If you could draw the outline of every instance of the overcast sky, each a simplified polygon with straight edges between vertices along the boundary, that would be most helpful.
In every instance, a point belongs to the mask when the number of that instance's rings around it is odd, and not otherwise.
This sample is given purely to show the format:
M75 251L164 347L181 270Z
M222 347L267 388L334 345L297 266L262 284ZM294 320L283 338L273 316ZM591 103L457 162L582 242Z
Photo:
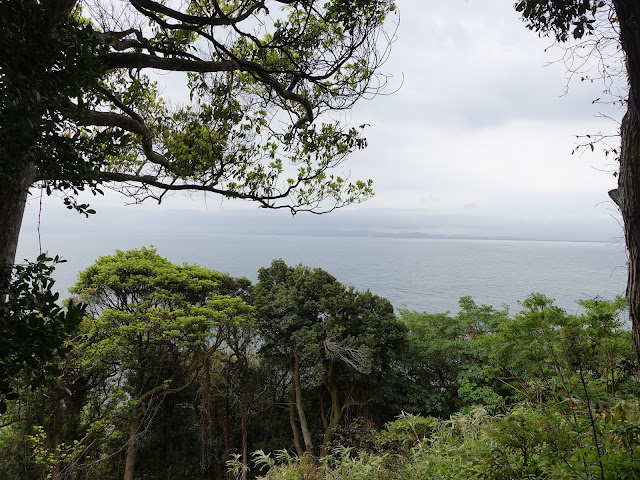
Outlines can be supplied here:
M567 74L563 63L547 65L560 57L560 50L544 51L552 42L526 30L509 0L398 0L400 14L389 20L400 21L391 57L382 70L391 75L389 92L399 87L396 93L361 103L349 114L354 125L367 122L368 149L355 154L344 166L354 178L373 178L376 196L368 202L321 217L301 214L293 218L284 211L269 212L212 197L174 195L161 205L124 206L126 199L113 194L92 203L99 213L88 220L65 209L58 198L43 198L41 234L62 230L77 232L100 229L161 228L164 223L188 231L199 228L214 233L342 233L356 230L512 237L539 239L616 241L622 236L618 216L606 192L615 187L614 162L597 147L593 153L571 155L577 135L617 132L617 122L597 116L602 112L619 119L622 111L591 102L604 95L602 83L572 82L567 90ZM34 195L27 209L23 230L28 237L36 231L40 200Z

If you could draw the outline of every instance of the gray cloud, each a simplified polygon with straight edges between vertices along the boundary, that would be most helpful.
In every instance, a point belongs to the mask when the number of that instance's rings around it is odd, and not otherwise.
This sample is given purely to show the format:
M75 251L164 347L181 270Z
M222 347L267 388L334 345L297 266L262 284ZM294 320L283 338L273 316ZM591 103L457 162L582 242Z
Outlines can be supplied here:
M176 209L149 206L140 208L128 207L96 206L98 213L88 219L68 211L61 205L46 202L40 226L45 247L48 237L73 234L69 242L83 244L95 235L138 236L145 245L164 235L233 234L260 235L373 235L378 234L395 235L408 233L484 237L506 237L518 239L557 240L573 241L578 240L614 242L621 237L620 226L616 216L602 208L590 212L576 205L570 213L554 214L550 207L544 215L536 214L536 210L524 207L530 200L514 201L512 213L497 215L491 212L495 209L478 206L447 212L416 209L380 209L363 206L344 209L322 216L299 214L294 217L282 211L267 211L255 209L217 208L208 211ZM29 240L35 249L39 219L30 205L23 227L24 242Z
M265 211L208 196L208 206L199 195L193 201L175 195L161 206L123 207L123 197L109 195L104 199L87 198L99 210L95 218L85 219L66 211L57 200L45 200L41 229L43 237L73 233L74 242L90 242L91 235L108 234L127 236L134 232L153 241L154 235L208 233L283 234L343 234L356 231L391 233L407 232L548 239L613 241L621 235L615 212L605 193L616 184L613 176L596 171L616 169L601 153L583 157L570 155L577 134L617 130L615 122L593 117L604 108L590 103L602 94L603 85L576 83L565 97L566 72L561 64L545 65L558 58L556 53L545 54L544 49L551 43L526 30L510 2L499 0L440 1L406 0L400 3L401 20L390 60L382 70L392 75L389 92L405 81L399 92L360 103L344 116L354 124L371 123L365 131L370 148L356 153L338 171L353 178L373 178L377 196L363 205L318 217ZM22 238L36 238L39 205L35 199L28 207ZM184 98L183 80L176 77L159 77L167 97ZM619 117L618 109L604 109L606 113Z

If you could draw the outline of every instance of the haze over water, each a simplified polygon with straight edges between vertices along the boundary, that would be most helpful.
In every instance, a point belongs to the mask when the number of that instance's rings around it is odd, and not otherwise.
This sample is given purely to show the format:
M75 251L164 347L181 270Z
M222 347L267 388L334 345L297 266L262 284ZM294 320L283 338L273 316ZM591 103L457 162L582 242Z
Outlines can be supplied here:
M458 310L458 298L469 294L478 303L499 307L505 303L513 313L519 310L518 302L535 291L556 299L556 304L572 313L579 310L575 300L598 296L608 300L625 293L626 281L626 258L623 245L602 243L494 240L290 236L181 234L109 236L101 232L78 241L73 236L59 234L47 235L43 249L69 260L56 269L56 287L63 297L70 286L75 283L77 273L91 264L100 256L113 254L116 249L123 250L153 245L161 255L176 263L192 263L256 281L258 269L269 265L274 258L282 258L290 265L302 263L310 267L320 267L332 274L340 281L388 298L395 307L433 313ZM38 255L38 242L36 236L26 234L21 238L17 259L34 258Z

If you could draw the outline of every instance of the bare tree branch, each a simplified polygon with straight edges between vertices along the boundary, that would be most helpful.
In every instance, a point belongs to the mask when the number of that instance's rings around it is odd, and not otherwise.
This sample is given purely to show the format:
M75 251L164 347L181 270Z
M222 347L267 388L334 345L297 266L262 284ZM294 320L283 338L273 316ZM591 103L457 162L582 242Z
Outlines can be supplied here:
M281 199L286 198L293 189L291 186L285 190L274 195L266 194L252 194L226 189L219 188L214 185L191 183L186 183L178 184L165 182L152 175L138 175L115 172L100 172L100 178L105 181L126 182L138 183L158 188L163 190L178 191L199 191L215 193L226 197L244 199L257 201L265 207L271 208L275 208L270 202Z
M236 61L217 61L191 60L180 58L157 57L157 56L134 52L129 52L125 53L110 53L105 56L105 66L109 69L128 68L135 69L152 68L167 71L195 72L206 73L216 72L247 71L247 68L241 68Z
M137 120L124 115L112 112L106 112L90 110L83 110L81 114L82 114L81 122L86 125L110 127L117 127L133 133L144 135L146 131L145 125Z
M205 17L194 15L186 14L168 7L152 0L131 0L131 3L149 11L160 13L168 16L176 20L187 23L200 26L220 26L236 24L245 20L251 16L255 11L265 7L263 2L257 2L248 7L246 11L237 17L231 18L224 16L218 18L214 17Z

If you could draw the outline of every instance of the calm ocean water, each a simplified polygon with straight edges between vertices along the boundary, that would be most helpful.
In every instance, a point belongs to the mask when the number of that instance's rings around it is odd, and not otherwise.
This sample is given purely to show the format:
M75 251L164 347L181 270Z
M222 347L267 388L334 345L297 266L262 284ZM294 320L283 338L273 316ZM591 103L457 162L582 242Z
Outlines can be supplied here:
M48 235L43 241L43 250L63 257L69 261L59 266L56 272L56 286L63 296L74 282L78 272L94 262L97 257L111 254L117 249L123 250L153 245L161 255L176 263L195 263L236 276L245 276L255 281L258 269L269 265L273 258L282 258L289 264L302 263L327 270L340 281L388 298L395 307L432 312L458 311L457 303L460 296L471 295L478 303L496 306L508 305L512 312L519 310L517 302L533 292L540 292L556 299L556 303L569 312L579 311L576 300L598 296L607 299L624 294L626 279L626 257L622 244L489 240L409 239L392 238L198 235L186 237L179 234L158 236L130 235L125 238L97 234L79 239L69 236ZM34 258L38 253L38 238L27 236L21 238L17 259Z

